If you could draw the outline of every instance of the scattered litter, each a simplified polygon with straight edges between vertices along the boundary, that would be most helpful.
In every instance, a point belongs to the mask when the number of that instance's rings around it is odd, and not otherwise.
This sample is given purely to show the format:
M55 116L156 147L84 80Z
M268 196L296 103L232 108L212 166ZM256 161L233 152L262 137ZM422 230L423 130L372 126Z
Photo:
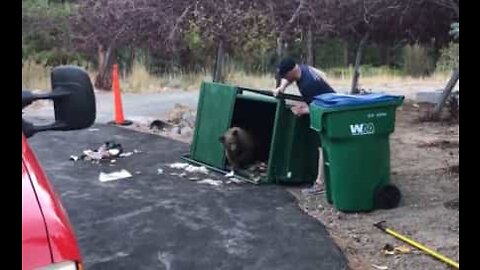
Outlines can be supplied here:
M225 177L230 178L234 176L234 171L233 170L231 171L225 175Z
M98 131L101 129L95 128L91 128L89 129L87 130L92 132L94 131Z
M248 174L249 174L248 178L250 179L254 179L255 182L259 182L261 178L262 178L266 177L267 171L267 164L264 162L256 162L255 164L251 165L248 169Z
M109 162L113 164L114 163L116 163L116 161L117 160L113 159Z
M163 172L163 169L159 168L158 170L157 168L157 174L163 174L164 170Z
M177 169L184 169L190 165L187 163L172 163L174 164L170 164L170 168Z
M136 149L135 148L133 152L136 153L142 153L142 151Z
M229 184L231 183L240 184L245 182L243 180L232 177L233 178L231 178L225 183Z
M208 169L206 167L202 166L196 167L198 166L189 165L184 169L188 172L193 173L197 172L198 173L208 174Z
M170 173L170 175L175 176L185 177L186 175L186 173Z
M172 163L174 164L170 164L170 168L177 169L183 169L188 172L191 173L199 173L208 174L208 170L206 167L202 166L196 166L190 165L187 163Z
M134 154L132 153L134 152L124 152L126 153L122 153L118 156L123 157L128 157Z
M105 182L117 180L127 178L132 177L132 176L127 170L123 169L120 171L109 173L100 172L99 178L100 182Z
M220 186L222 183L223 182L219 180L207 179L203 179L205 180L198 181L198 183L203 184L207 184L215 186Z
M135 173L136 175L140 175L142 173L140 171L136 171Z
M311 187L303 189L301 191L303 195L310 195L321 194L325 193L325 189L322 189L320 186L319 188L315 182Z
M80 157L74 156L75 155L70 156L70 160L76 161L80 159L82 160L97 161L118 157L122 154L123 150L122 145L118 144L113 141L107 141L97 149L95 150L88 149L83 151L83 153Z
M252 180L257 183L260 182L261 178L260 177L256 177Z
M399 254L407 254L412 252L411 248L407 246L403 245L404 246L399 246L394 248L394 251L398 253Z
M108 150L109 155L112 156L118 156L120 154L120 150L118 149L112 149Z
M99 160L103 158L103 156L101 152L97 152L90 150L85 150L84 152L83 150L84 159L87 160Z
M191 177L187 179L194 181L196 181L200 179L197 177Z
M372 263L372 267L379 270L388 270L388 267L386 266L381 266L373 264Z
M394 247L392 245L388 244L387 244L383 247L382 252L385 255L393 255L395 254Z

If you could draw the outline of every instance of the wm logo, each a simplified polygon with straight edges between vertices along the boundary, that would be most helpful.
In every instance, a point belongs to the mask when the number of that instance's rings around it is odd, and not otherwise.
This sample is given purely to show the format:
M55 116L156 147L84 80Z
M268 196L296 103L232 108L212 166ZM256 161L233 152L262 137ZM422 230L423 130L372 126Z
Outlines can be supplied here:
M352 135L363 135L374 134L375 132L375 128L373 123L363 123L359 124L354 124L350 125L350 130Z

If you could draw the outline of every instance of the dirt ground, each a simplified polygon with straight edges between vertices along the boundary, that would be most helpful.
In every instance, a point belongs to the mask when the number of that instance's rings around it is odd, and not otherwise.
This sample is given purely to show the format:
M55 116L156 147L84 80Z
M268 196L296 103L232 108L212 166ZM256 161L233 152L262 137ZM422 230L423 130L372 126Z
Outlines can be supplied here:
M459 162L459 123L444 123L419 121L431 107L407 101L397 111L396 128L390 139L391 143L391 181L402 191L402 201L398 208L391 210L379 210L369 213L346 214L337 211L327 202L324 194L312 195L303 195L300 188L288 188L297 198L301 209L322 222L328 229L331 235L349 259L351 269L451 269L443 263L412 248L408 253L387 255L382 251L387 244L393 247L399 247L407 245L374 227L374 223L385 220L389 227L425 245L458 262L459 258L459 212L458 208L459 190L458 166ZM192 137L192 131L182 136L176 132L165 132L153 131L146 125L138 125L130 127L139 130L164 135L189 143Z
M371 265L385 266L389 269L451 269L441 262L413 249L409 253L403 254L387 255L381 251L388 244L394 247L406 245L400 241L374 227L374 223L386 220L389 227L425 245L458 262L459 258L459 212L458 208L459 186L458 164L459 160L459 124L450 124L419 121L419 117L425 114L426 107L407 103L397 110L396 130L391 137L391 181L401 189L402 201L398 208L391 210L378 210L370 213L346 214L337 211L327 202L324 194L316 195L303 195L299 188L291 190L298 197L300 207L310 215L321 221L349 258L351 269L376 269Z

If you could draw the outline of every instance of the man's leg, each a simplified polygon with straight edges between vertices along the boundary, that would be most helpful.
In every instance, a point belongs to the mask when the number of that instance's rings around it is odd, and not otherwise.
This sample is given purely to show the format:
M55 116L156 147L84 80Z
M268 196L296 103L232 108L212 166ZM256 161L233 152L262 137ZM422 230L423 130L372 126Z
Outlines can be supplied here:
M323 152L321 147L319 147L319 162L318 167L319 165L317 178L314 185L315 190L319 191L323 191L324 189L324 169Z

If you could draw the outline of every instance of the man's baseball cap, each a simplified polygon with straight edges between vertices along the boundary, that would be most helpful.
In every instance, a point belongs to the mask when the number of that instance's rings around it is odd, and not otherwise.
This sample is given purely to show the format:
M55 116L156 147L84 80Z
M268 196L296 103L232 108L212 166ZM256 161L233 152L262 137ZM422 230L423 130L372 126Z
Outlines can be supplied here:
M286 74L294 68L296 64L294 60L290 58L284 58L279 64L277 68L277 76L280 78L284 78Z

